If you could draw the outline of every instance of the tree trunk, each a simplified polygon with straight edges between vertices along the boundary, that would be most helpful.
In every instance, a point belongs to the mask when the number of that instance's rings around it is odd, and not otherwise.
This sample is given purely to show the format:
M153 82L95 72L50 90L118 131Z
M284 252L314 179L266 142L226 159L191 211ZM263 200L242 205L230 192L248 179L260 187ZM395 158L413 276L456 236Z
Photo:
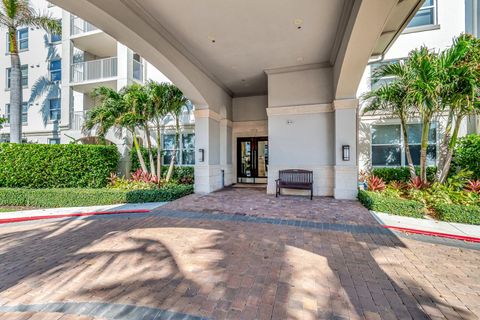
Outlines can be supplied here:
M457 140L459 131L463 117L459 115L456 120L454 130L451 137L449 142L447 154L445 158L445 161L441 169L440 175L438 180L440 183L444 183L449 173L453 156L454 150Z
M435 176L435 180L440 182L443 169L444 166L447 160L446 159L448 156L448 146L450 142L451 138L451 134L453 118L453 109L450 110L445 130L445 133L443 139L443 140L440 146L440 153L439 151L440 158L438 159L437 166L437 170Z
M16 30L14 31L9 31L10 43L11 43L10 52L11 63L10 84L10 143L22 143L22 104L23 100L21 66L20 58L18 53L16 39Z
M148 172L140 147L138 141L137 136L134 130L132 132L134 146L136 150L137 154L141 167L142 171L147 172Z
M159 179L159 185L160 183L161 175L161 171L162 161L161 157L162 151L161 153L162 148L161 143L161 135L160 122L158 122L156 126L157 135L156 139L157 145L157 175Z
M408 141L408 135L405 118L403 115L400 115L400 118L402 129L403 138L405 143L405 152L409 169L411 179L415 179L416 177L416 173L412 158Z
M421 143L420 162L420 177L423 182L427 182L426 162L428 145L429 132L430 126L430 122L429 118L424 118L423 120L422 133Z
M175 148L174 153L172 157L167 175L166 179L167 183L171 178L173 174L174 166L179 146L179 132L180 128L179 123L179 117L177 114L175 117L176 125L175 144Z
M146 137L147 147L148 154L150 166L150 172L152 175L156 175L154 162L152 150L151 137L148 125L145 125L144 128L145 133Z

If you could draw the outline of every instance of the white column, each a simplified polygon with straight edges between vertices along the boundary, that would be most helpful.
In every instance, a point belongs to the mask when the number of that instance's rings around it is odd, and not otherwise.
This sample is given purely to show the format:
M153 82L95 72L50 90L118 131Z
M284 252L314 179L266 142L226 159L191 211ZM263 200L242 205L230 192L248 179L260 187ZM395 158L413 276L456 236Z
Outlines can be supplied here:
M122 44L117 41L117 91L128 85L132 83L132 54L131 50Z
M73 57L73 45L70 39L70 14L63 10L62 17L62 55L61 66L62 70L61 93L61 119L60 123L63 128L69 128L73 119L73 92L70 85L71 75L71 68Z
M358 181L357 152L357 119L358 99L343 99L334 101L335 123L335 152L334 185L334 197L337 199L355 199L357 195ZM343 160L343 146L349 146L350 152L350 160Z
M223 182L224 186L228 186L233 184L233 177L232 154L232 130L233 124L231 120L225 119L220 120L220 164L223 171L224 178Z
M209 193L221 189L223 180L225 177L225 184L227 184L227 171L224 178L221 171L232 167L227 154L229 142L227 140L229 130L228 127L228 121L224 121L223 117L214 111L207 109L197 109L195 112L195 139L196 143L195 182L195 193Z

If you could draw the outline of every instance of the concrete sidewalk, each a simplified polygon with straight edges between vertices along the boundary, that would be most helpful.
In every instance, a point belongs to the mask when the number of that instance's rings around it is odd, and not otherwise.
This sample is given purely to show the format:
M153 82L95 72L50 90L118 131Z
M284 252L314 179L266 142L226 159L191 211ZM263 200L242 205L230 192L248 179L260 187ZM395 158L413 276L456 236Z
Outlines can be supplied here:
M406 217L370 211L376 220L385 227L392 227L398 229L408 229L426 232L427 233L442 234L460 237L465 237L478 238L480 241L480 226L476 225L472 225L439 221L426 219L421 219L409 217Z
M100 206L78 207L61 208L41 209L22 211L0 213L0 219L30 218L31 217L56 216L60 216L72 214L82 214L96 212L115 212L119 211L126 212L130 211L147 210L152 210L161 206L168 202L153 202L151 203L125 204L107 205Z

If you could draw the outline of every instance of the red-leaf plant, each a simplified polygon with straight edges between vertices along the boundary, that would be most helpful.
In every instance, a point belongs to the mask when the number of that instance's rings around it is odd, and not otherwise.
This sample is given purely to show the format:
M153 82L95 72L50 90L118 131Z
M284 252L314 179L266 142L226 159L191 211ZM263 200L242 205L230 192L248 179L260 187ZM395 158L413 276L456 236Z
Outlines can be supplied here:
M153 183L158 184L159 181L157 176L151 174L140 169L136 170L131 176L131 180L134 181L140 181L149 183L149 182Z
M386 186L386 185L382 178L372 175L367 178L367 186L369 191L381 191L385 190Z
M469 180L465 188L467 191L476 193L480 195L480 180Z
M409 188L412 189L421 190L429 187L429 186L428 182L425 182L418 176L412 179L411 179L408 185Z

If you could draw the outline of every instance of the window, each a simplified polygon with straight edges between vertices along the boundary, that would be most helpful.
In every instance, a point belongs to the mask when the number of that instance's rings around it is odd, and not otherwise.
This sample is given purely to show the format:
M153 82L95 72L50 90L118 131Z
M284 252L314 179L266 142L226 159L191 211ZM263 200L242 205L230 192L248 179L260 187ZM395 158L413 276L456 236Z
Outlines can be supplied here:
M58 98L54 99L50 99L49 102L49 120L53 121L62 119L61 118L61 100Z
M22 28L24 29L17 30L17 34L18 50L20 51L24 51L28 50L29 41L28 36L28 32L29 34L28 28ZM7 55L9 53L10 45L10 39L8 31L6 34L6 51Z
M23 102L22 105L22 124L27 124L28 120L28 104L27 102ZM5 107L5 118L7 119L7 123L10 123L10 104L6 104Z
M49 138L48 140L48 144L52 145L59 144L60 144L60 138Z
M58 60L54 60L50 61L50 67L49 65L50 73L50 80L53 81L61 81L61 61L59 58Z
M422 6L410 22L406 28L414 28L426 26L432 26L437 24L436 17L436 0L426 0Z
M403 137L401 129L401 125L397 124L391 125L373 125L371 128L372 149L371 158L372 166L403 166L408 165L405 152ZM407 129L409 137L409 145L414 165L420 165L420 148L422 124L408 124ZM429 145L427 149L427 165L431 166L436 164L436 124L432 123L430 128L429 139Z
M191 134L181 134L179 140L180 144L178 152L177 150L176 163L174 164L179 164L181 160L182 165L195 165L195 136L192 132ZM175 134L167 134L163 136L163 150L164 154L163 161L164 165L169 165L172 158L175 147Z
M22 65L21 68L21 78L22 86L24 87L28 87L28 65ZM11 68L7 68L6 73L6 89L10 89L11 87Z
M195 134L183 134L182 137L182 164L187 165L194 165L195 163Z
M387 84L391 82L396 78L394 77L385 77L376 82L373 81L375 73L379 68L385 65L396 63L402 60L398 59L393 59L391 60L386 61L371 63L370 66L371 86L371 89L374 90L379 88L383 85Z
M50 36L50 42L52 43L56 43L61 42L62 38L62 35L60 34L51 33ZM61 24L62 21L60 20L57 21Z

